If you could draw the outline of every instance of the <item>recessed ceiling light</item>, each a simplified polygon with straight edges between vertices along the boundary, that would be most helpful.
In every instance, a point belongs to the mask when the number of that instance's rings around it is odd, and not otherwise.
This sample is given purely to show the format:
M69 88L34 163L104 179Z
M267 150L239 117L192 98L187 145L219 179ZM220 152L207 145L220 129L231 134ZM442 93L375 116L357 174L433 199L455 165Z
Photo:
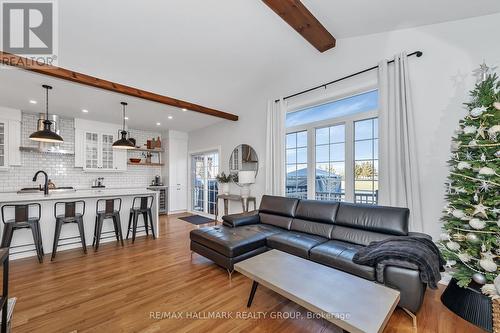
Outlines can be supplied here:
M129 120L129 117L124 117L125 120Z
M168 119L173 119L173 116L168 116Z
M82 109L83 114L84 113L88 113L89 111L86 109Z
M157 121L156 125L159 126L162 124L158 122Z
M183 108L182 111L185 112L188 110L185 108Z
M33 100L28 101L32 104L37 104L37 101Z

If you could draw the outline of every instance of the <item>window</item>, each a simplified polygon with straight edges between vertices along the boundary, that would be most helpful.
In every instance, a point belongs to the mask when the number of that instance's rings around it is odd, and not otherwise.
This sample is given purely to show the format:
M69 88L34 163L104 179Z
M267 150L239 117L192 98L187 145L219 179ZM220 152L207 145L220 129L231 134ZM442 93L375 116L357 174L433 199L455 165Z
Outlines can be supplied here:
M355 122L354 134L355 168L354 172L355 176L355 203L365 203L374 204L377 202L378 182L378 119L374 118Z
M345 189L345 124L316 129L316 149L315 188L315 196L316 200L332 200L339 201L344 199Z
M286 119L286 127L289 128L315 122L350 116L375 110L378 108L378 90L371 91L325 104L311 107L303 110L288 113Z
M359 203L374 204L378 203L378 121L377 117L378 101L378 91L376 90L293 112L287 114L286 159L286 195L293 198L340 201L346 201Z
M307 181L308 177L307 152L307 131L301 131L287 134L286 139L286 197L300 198L304 199L307 198L307 192L308 186Z

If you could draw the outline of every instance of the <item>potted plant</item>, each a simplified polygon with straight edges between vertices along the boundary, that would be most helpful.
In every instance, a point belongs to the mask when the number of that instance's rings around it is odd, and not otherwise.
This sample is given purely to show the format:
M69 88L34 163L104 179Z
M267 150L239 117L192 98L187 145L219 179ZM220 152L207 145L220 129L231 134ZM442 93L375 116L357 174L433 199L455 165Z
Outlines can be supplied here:
M225 172L222 172L216 176L216 179L220 185L220 189L223 194L228 195L229 193L229 184L233 179L232 175L226 175Z

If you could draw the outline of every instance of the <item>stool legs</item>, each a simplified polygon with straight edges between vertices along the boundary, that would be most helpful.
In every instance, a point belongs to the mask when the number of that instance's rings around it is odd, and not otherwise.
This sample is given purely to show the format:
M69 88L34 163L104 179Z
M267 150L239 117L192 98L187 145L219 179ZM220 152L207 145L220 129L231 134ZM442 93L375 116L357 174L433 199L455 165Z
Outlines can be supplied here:
M151 225L151 232L154 240L155 239L156 239L155 231L154 229L153 222L152 211L150 210L148 210L149 221Z
M83 218L79 218L78 220L77 218L77 223L80 235L82 246L84 253L87 254L87 250L85 236L84 226L83 222Z
M31 229L34 241L38 259L40 263L43 263L43 256L41 244L41 239L39 238L39 234L40 234L37 228L37 223L39 222L28 222L29 226L30 230Z
M115 224L117 232L117 240L119 240L120 241L122 246L124 246L123 236L122 232L120 215L115 215L113 218L113 220Z
M134 213L132 212L130 212L129 217L126 239L130 238L129 237L131 227Z
M102 227L104 218L104 216L101 216L97 217L97 225L95 231L95 252L97 252L99 247L100 240L102 231Z
M145 232L146 230L146 235L149 235L148 226L148 217L147 212L143 212L142 214L144 222Z
M132 243L134 243L136 238L137 230L139 215L143 216L145 230L147 235L149 235L149 228L154 239L156 239L155 231L153 223L152 211L149 209L143 212L139 211L131 211L129 216L129 220L127 234L127 239L129 238L130 230L132 224Z
M56 223L54 236L53 247L51 258L51 262L52 261L55 259L56 253L58 247L59 237L60 239L60 234L62 227L62 221L58 220L57 219Z
M138 219L138 215L140 215L136 212L134 212L133 221L132 239L132 243L136 242L135 241L137 228Z
M11 243L13 234L13 227L11 223L8 223L4 225L4 228L2 238L1 247L4 248L9 247Z

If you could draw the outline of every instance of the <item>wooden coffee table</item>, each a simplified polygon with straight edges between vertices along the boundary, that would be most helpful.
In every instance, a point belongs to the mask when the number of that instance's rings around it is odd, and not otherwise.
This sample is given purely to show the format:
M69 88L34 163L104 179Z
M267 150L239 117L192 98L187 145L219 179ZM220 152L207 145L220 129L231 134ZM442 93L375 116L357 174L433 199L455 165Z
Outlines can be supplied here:
M234 265L235 270L248 277L254 281L247 306L251 306L258 284L262 285L295 302L308 310L317 314L348 332L382 332L399 301L399 291L395 290L365 279L277 250L270 251L240 262Z

